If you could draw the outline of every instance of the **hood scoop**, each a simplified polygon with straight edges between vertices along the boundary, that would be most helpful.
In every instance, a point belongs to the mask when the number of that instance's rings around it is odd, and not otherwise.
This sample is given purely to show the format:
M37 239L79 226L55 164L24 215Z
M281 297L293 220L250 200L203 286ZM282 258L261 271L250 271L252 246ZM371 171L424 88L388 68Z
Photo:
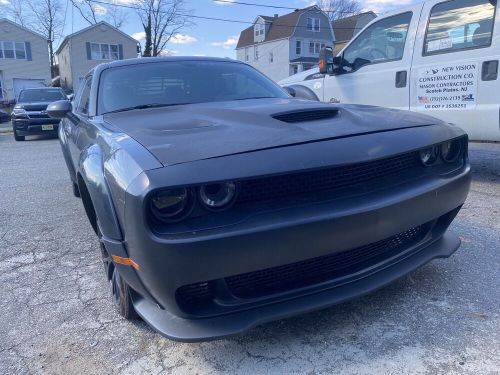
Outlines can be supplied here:
M271 116L275 119L283 122L290 123L295 123L315 121L330 119L336 117L340 111L337 109L323 109L311 109L304 111L297 111L277 114Z

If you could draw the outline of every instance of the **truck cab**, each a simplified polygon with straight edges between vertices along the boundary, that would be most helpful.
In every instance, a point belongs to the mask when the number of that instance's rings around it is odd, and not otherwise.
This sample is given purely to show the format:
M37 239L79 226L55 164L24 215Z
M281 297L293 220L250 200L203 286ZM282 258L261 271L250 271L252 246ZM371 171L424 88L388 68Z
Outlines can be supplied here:
M283 86L296 90L299 95L327 102L365 104L417 111L425 113L462 127L472 140L500 141L500 85L498 77L500 54L500 23L497 0L432 0L390 12L373 20L334 58L330 47L321 51L319 67L290 77L279 82Z

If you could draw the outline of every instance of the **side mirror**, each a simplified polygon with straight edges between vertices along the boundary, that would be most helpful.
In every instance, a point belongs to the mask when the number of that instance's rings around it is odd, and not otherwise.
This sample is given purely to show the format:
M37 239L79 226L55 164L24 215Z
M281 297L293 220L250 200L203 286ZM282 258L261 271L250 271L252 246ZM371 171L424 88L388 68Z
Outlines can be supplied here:
M295 97L296 97L296 90L293 88L289 86L284 86L283 88L290 96Z
M68 100L61 100L51 103L47 108L47 112L50 117L57 119L61 119L67 116L67 114L71 112L72 110L72 105L70 101Z
M67 97L69 101L73 101L75 95L74 94L70 94L68 95L67 96Z
M330 47L325 47L320 51L319 64L319 72L322 74L333 74L337 72L341 69L342 61L342 56L338 56L334 57L333 54L333 49Z

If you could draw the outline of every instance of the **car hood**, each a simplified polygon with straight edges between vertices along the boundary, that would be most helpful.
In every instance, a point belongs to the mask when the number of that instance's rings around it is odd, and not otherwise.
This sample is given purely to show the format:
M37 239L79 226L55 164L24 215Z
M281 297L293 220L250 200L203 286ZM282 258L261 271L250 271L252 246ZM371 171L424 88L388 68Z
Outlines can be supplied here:
M431 125L439 121L431 117L407 111L392 110L378 107L351 105L335 105L298 99L260 99L251 100L183 105L160 108L144 109L103 115L103 121L127 134L145 147L165 166L192 161L291 145L412 127ZM326 110L334 112L329 118L311 121L311 114ZM287 115L280 120L272 116Z
M50 102L21 102L16 105L23 106L21 107L28 111L39 111L46 110Z

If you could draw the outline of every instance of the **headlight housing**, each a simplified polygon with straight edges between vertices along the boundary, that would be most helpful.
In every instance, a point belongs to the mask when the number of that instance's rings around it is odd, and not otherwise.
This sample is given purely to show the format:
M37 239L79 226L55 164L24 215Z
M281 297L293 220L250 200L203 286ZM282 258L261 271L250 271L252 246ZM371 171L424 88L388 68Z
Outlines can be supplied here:
M26 113L25 109L21 106L18 106L14 107L12 114L13 113L15 115L26 115Z
M234 202L236 198L237 194L237 183L228 181L230 182L224 182L204 185L199 188L199 197L201 202L204 207L212 211L218 211L226 209L230 207Z
M419 154L420 158L421 161L424 166L430 166L434 164L437 160L440 152L440 148L437 146L433 146L420 150Z
M159 221L170 223L177 222L187 217L191 212L194 206L195 200L195 194L191 188L181 187L180 188L176 188L161 190L153 194L153 195L150 199L150 208L153 215Z
M457 140L448 141L441 144L441 157L445 163L452 163L458 159L462 153L462 143L463 143L461 139L457 139Z

